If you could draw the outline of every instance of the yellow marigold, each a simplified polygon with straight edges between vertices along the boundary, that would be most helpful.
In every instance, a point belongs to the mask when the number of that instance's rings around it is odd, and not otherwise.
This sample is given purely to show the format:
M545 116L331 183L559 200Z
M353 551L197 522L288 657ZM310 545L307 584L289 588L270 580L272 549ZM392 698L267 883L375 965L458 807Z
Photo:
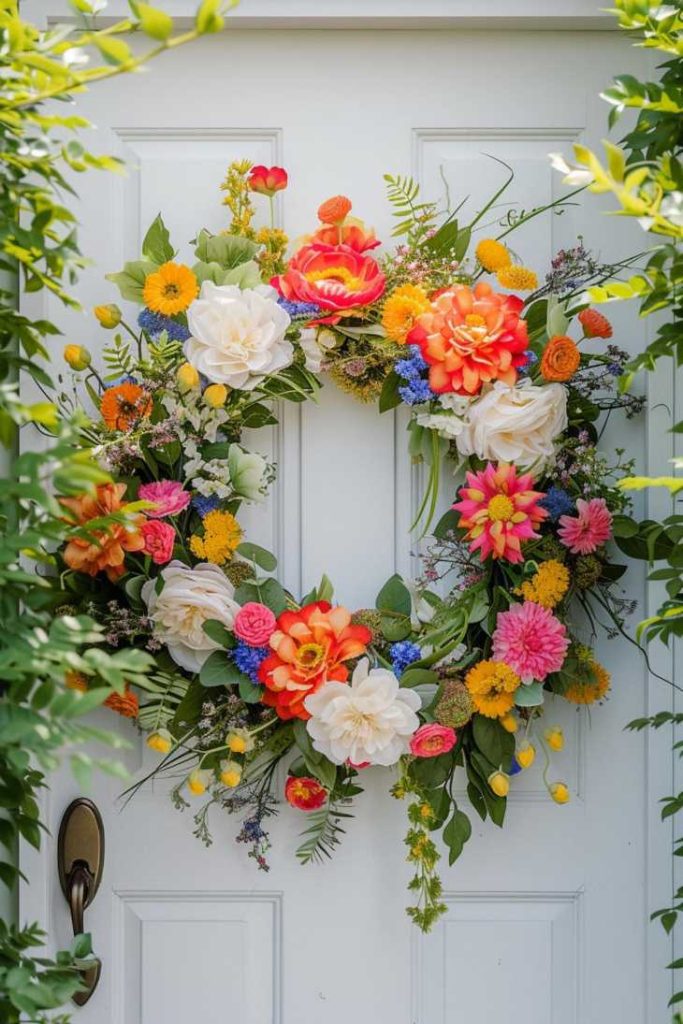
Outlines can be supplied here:
M88 690L88 684L87 677L83 674L75 670L67 670L64 679L65 686L69 689L85 692Z
M407 335L414 325L416 318L422 313L430 309L431 304L425 292L418 286L407 284L397 288L388 298L384 304L382 316L382 325L388 337L392 340L399 343L405 343Z
M569 572L565 565L553 558L540 565L537 571L531 579L522 583L518 591L525 599L536 603L548 609L554 608L563 598L568 590L570 579Z
M536 289L538 285L538 280L535 272L523 266L516 264L510 264L509 266L503 267L497 272L497 279L501 286L509 290L522 291L532 291Z
M143 298L146 306L153 311L168 316L172 316L184 311L198 295L199 285L196 277L188 266L170 261L165 263L155 272L147 275L143 288Z
M494 273L505 267L509 266L511 262L510 254L506 246L497 240L488 238L480 241L476 248L476 257L481 266L488 272Z
M514 694L521 682L519 676L504 662L492 660L484 660L473 666L466 675L465 682L478 713L491 718L499 718L507 714L514 705Z
M204 536L192 535L190 539L190 549L195 556L215 564L221 565L230 560L234 551L241 541L243 533L236 519L231 513L219 510L213 510L206 515L203 521L204 531Z
M590 705L602 699L608 692L611 680L610 673L600 664L594 660L586 663L586 677L573 679L561 695L572 703L583 705Z

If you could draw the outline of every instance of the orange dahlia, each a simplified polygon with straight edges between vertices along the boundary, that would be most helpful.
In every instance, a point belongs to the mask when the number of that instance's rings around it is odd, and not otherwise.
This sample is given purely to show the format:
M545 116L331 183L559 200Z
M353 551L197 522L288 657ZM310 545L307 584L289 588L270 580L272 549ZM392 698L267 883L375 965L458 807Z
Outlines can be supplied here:
M543 352L540 365L540 371L545 380L553 382L564 382L570 380L580 366L580 354L576 343L569 337L565 335L556 335L550 338Z
M608 319L602 314L596 310L592 309L586 309L579 312L578 319L583 327L586 338L598 337L603 339L607 339L611 337L613 332L612 327Z
M407 343L418 345L429 368L429 384L436 393L453 392L470 396L479 393L483 384L498 380L513 386L517 377L517 367L527 362L524 353L528 346L526 321L519 317L524 303L518 296L495 293L487 282L479 282L473 289L464 285L457 285L433 298L430 310L418 316L415 326L407 336Z
M114 581L125 572L124 560L126 552L141 551L146 544L141 529L144 519L141 515L131 516L128 523L114 523L103 529L88 530L88 536L74 536L67 544L63 555L66 565L73 570L95 577L100 571L105 571L109 579ZM95 494L87 494L74 498L61 498L60 503L72 514L69 518L72 525L87 528L89 521L122 511L123 506L122 500L127 485L107 483L97 486Z
M126 718L136 718L139 710L139 702L137 696L127 686L125 692L121 694L114 692L104 701L104 706Z
M269 644L273 652L261 664L258 675L265 687L262 702L275 709L279 717L284 720L295 718L307 720L311 716L304 706L305 697L317 691L326 681L346 682L349 672L344 662L361 656L372 639L371 631L365 626L351 624L351 615L346 608L340 606L332 607L328 602L315 602L304 607L298 612L285 611L278 617L276 630L271 636Z
M151 310L169 317L185 311L199 293L199 284L195 275L189 267L169 261L160 266L158 270L148 275L145 280L143 288L143 297L145 305Z
M152 410L152 398L149 392L137 384L129 382L124 383L105 389L100 401L100 412L107 427L111 430L128 431L141 420L149 417Z

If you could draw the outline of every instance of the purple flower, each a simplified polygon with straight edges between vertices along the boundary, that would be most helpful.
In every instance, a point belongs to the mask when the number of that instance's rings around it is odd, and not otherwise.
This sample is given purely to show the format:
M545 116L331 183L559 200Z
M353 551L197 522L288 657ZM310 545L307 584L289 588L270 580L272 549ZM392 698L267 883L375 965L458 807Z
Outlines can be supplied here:
M190 332L185 325L171 318L144 308L138 316L138 324L152 339L156 339L162 332L166 332L169 340L183 342L190 337Z
M192 498L192 504L196 511L198 512L202 519L210 512L218 508L220 504L220 500L217 495L205 496L198 494Z

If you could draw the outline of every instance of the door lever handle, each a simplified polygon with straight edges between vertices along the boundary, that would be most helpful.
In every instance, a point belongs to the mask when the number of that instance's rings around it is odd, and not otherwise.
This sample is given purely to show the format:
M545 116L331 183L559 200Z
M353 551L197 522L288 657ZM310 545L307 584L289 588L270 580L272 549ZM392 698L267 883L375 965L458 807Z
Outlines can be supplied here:
M74 936L84 932L84 910L92 903L100 884L104 863L104 829L101 817L95 804L85 798L78 798L67 807L61 822L58 840L58 869L61 888L69 907ZM92 995L100 979L102 963L95 957L80 969L84 987L72 997L77 1006L84 1006Z

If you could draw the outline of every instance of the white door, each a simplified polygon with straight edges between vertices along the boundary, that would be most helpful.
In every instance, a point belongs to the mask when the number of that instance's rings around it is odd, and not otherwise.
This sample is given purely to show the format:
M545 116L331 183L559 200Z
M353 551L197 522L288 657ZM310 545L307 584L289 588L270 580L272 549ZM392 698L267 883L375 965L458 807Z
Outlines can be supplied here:
M404 860L404 808L389 797L390 771L374 770L332 864L301 867L294 856L303 817L285 806L272 827L271 871L259 872L234 840L237 822L215 812L209 850L193 837L192 812L173 809L164 783L147 787L123 810L117 800L121 783L100 776L92 793L106 826L106 865L102 887L85 921L104 966L99 990L75 1019L82 1024L349 1024L513 1024L641 1024L665 1019L665 951L647 923L647 911L659 896L647 878L667 864L663 833L648 825L659 770L643 736L623 732L624 724L647 708L647 674L634 649L614 640L600 646L614 679L614 697L589 717L566 706L552 713L567 731L566 751L558 762L575 797L567 808L551 804L534 769L515 785L503 832L473 816L474 836L452 870L442 864L448 914L429 937L421 937L404 914L409 869ZM434 28L416 18L411 31L365 28L360 10L352 26L336 22L327 31L265 21L176 52L143 76L118 78L78 102L97 127L92 146L124 155L131 169L127 180L93 174L79 180L82 247L96 262L82 277L79 294L85 308L117 298L102 276L137 255L143 230L161 209L177 244L186 245L201 225L218 231L225 223L218 186L228 162L239 156L288 168L291 185L279 200L282 224L292 238L311 228L318 203L338 191L353 198L354 210L388 239L391 215L383 198L383 172L413 172L429 197L442 197L444 177L453 197L484 198L501 178L488 153L510 162L517 174L514 196L525 208L547 201L562 189L546 158L580 138L596 144L604 130L606 108L597 96L612 74L640 60L615 33L526 29L493 16L475 32L444 19ZM279 462L279 480L269 507L250 520L251 537L278 553L285 585L302 594L325 570L350 608L372 604L380 585L395 571L411 573L413 543L407 533L417 494L401 416L380 415L329 386L318 405L287 409L279 426L258 437ZM540 219L514 239L526 262L543 271L554 251L581 235L607 259L634 251L640 241L623 223L601 217L593 196L561 216ZM38 855L27 852L23 863L32 883L23 892L23 916L43 919L57 945L69 942L69 915L57 882L54 839ZM46 811L53 834L78 788L65 767L53 780ZM620 444L647 466L644 421L612 426L604 445ZM53 309L50 313L70 339L97 348L92 318ZM134 774L148 762L148 752L127 724L102 711L98 718L133 741L126 763ZM643 343L643 329L624 308L615 315L618 343L634 350ZM628 575L629 592L643 600L643 573L637 567Z

